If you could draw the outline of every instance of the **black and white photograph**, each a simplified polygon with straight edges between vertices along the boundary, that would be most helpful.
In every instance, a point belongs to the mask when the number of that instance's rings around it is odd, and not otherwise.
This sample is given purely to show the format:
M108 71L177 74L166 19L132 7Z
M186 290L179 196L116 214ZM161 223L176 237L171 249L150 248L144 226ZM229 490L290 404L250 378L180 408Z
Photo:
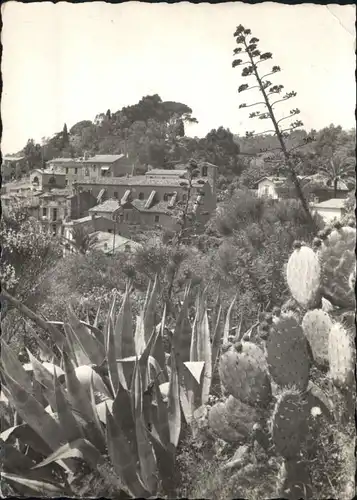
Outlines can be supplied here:
M356 5L348 4L137 2L22 2L11 0L2 3L1 183L0 260L1 294L0 431L0 493L2 498L215 499L352 500L356 495Z

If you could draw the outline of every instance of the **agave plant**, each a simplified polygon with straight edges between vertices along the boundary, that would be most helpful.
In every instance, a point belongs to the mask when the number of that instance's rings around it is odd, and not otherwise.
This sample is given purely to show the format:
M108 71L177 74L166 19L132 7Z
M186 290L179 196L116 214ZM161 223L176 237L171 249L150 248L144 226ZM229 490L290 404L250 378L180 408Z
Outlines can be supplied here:
M68 321L61 323L48 323L18 303L6 292L2 294L40 326L52 333L60 354L50 360L47 351L45 360L39 360L28 352L30 362L23 366L6 343L2 340L1 376L2 380L2 422L6 428L2 429L1 438L4 449L3 478L19 494L52 495L73 495L74 478L78 476L81 463L85 462L89 468L101 475L108 491L116 492L121 491L130 496L147 498L159 494L174 495L175 457L183 421L190 425L195 411L208 401L213 371L219 352L222 334L220 307L211 334L206 305L205 292L199 294L196 301L196 316L192 325L188 313L190 286L186 290L184 300L172 336L171 353L164 353L163 338L166 321L165 307L159 324L155 324L158 293L158 281L148 287L145 303L134 327L129 283L119 313L115 315L115 295L109 310L103 331L99 330L96 321L92 324L80 320L68 305ZM13 418L14 411L18 416L17 420ZM229 318L224 329L229 328Z

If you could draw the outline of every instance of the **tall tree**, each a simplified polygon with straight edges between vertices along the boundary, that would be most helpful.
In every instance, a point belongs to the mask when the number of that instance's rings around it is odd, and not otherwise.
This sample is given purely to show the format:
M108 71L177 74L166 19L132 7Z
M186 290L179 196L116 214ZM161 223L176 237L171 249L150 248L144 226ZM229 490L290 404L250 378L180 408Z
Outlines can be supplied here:
M356 161L355 157L349 156L346 150L343 149L338 151L329 158L326 163L320 166L320 172L326 175L334 190L334 199L337 195L338 186L340 181L344 181L348 184L355 184L355 175Z

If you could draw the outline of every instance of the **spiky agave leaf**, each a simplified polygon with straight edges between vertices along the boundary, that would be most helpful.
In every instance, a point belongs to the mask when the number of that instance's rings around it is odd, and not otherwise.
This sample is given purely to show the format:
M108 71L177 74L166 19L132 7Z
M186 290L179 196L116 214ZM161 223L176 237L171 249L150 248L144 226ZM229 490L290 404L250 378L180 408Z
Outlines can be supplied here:
M132 310L129 290L129 286L127 285L121 308L118 314L115 324L114 339L115 337L115 352L117 358L124 358L130 356L135 355L135 347L132 314Z
M5 372L16 381L21 386L29 392L32 393L32 387L31 380L28 374L23 367L21 363L10 348L2 338L1 341L1 363L3 366Z
M181 363L179 359L177 359L179 377L180 393L180 401L182 409L186 421L189 425L192 420L195 410L202 405L202 390L204 379L204 362L191 362Z
M160 324L158 330L159 330L158 335L151 351L153 358L156 360L165 379L168 380L168 376L166 368L165 358L165 354L163 342L165 328L166 320L166 304L165 304Z
M44 440L49 447L53 450L62 444L63 440L63 436L60 427L54 419L48 414L40 403L35 399L33 395L29 393L24 389L13 379L5 373L3 373L4 380L8 389L8 397L12 404L16 409L23 420Z
M207 311L205 307L202 317L202 321L197 325L197 362L202 361L204 362L204 376L202 388L202 403L205 404L208 400L210 390L212 375L212 352L211 347L209 325Z
M65 437L67 442L71 442L83 437L84 433L80 425L74 416L71 408L62 388L57 379L56 374L55 375L54 383L55 393L55 397L58 419L59 424Z
M116 394L119 386L119 379L121 382L127 388L125 376L121 366L117 364L116 359L116 348L114 334L114 327L111 318L108 318L107 329L106 355L108 366L109 378L113 394Z
M228 342L229 333L231 328L231 317L232 311L237 299L237 294L236 294L233 299L231 303L227 312L224 329L222 343L224 344Z
M140 466L140 475L145 488L153 494L155 493L157 487L156 472L156 463L152 448L145 427L143 411L143 393L140 367L137 363L134 376L134 409L135 425L137 446Z
M155 317L156 307L158 295L158 279L156 274L153 286L144 311L144 334L145 342L148 342L152 334L152 332L155 327Z
M181 414L180 399L179 384L177 368L176 363L175 354L173 351L171 354L171 375L169 384L168 401L168 414L169 418L170 440L171 444L176 448L177 447L181 430Z
M78 342L87 356L90 360L90 362L99 366L102 364L105 358L105 352L104 345L99 342L96 337L92 335L89 329L78 319L70 305L68 308L68 313L69 323L72 329L72 331Z
M147 498L148 493L139 478L137 472L136 456L132 454L132 450L125 436L125 434L116 422L108 410L107 411L106 420L107 424L106 426L108 453L115 471L121 479L132 496L139 498Z
M190 357L190 350L192 334L192 327L188 315L188 311L190 286L185 291L184 300L179 312L174 331L173 338L173 344L175 351L182 361L189 361Z
M70 357L74 362L76 366L87 365L91 364L89 358L85 352L74 334L72 327L68 323L64 323L63 327L66 335L66 348L64 349Z
M59 497L66 496L72 493L64 486L43 481L39 481L34 479L29 479L25 477L5 472L1 472L2 479L7 481L17 489L23 495L27 496L34 495L38 497Z

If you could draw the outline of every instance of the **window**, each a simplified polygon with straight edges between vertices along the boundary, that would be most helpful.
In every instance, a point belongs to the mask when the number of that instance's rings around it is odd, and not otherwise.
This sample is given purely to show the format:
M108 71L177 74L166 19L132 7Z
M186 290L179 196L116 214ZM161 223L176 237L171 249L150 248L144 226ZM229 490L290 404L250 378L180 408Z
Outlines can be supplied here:
M96 167L94 164L92 167L92 171L95 172L96 168Z
M54 223L52 226L52 235L55 236L56 236L56 231L57 233L56 229L56 225Z
M90 168L86 167L85 172L85 176L89 176L89 169Z
M265 195L269 195L269 188L268 186L264 186L263 189L263 194Z
M129 213L127 212L125 212L125 220L127 221L129 218Z
M51 176L48 181L48 184L53 185L57 184L56 183L56 181L55 177Z
M66 166L65 173L68 174L69 170L68 166L67 168Z
M158 223L160 219L159 215L155 215L155 223Z
M115 191L114 194L114 198L118 199L118 192Z
M75 175L79 174L78 173L78 168L73 169L75 170Z
M45 217L47 216L47 208L45 207L43 208L42 209L42 216Z
M141 200L144 200L144 193L142 192L140 192L138 197L140 201Z
M39 180L37 176L36 175L33 179L32 183L38 185L39 184Z
M207 177L208 173L208 170L206 166L202 167L202 175L203 177Z
M57 219L57 210L55 207L53 210L53 221L56 221Z
M163 201L168 201L169 196L166 192L163 196Z
M125 244L125 248L124 246L125 250L125 252L130 252L131 249L129 244Z

